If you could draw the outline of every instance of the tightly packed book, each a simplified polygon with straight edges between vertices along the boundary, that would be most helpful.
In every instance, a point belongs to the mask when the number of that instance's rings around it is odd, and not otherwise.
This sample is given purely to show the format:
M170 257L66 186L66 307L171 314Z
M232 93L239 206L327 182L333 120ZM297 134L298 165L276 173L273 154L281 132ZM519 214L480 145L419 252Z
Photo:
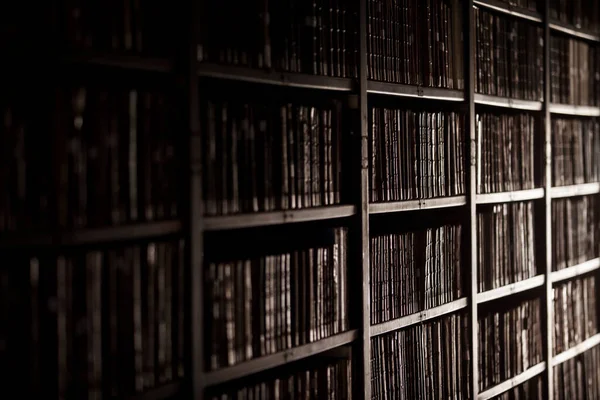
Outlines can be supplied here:
M509 18L474 7L475 28L476 86L476 93L536 101L542 101L544 84L543 65L543 32L542 28L528 22Z
M240 259L209 262L205 271L205 297L207 325L206 336L208 347L206 352L208 369L215 370L319 340L347 330L349 326L347 308L348 300L347 265L347 228L335 228L329 233L315 238L315 245L277 254L259 255Z
M561 36L552 36L550 44L551 76L551 101L555 103L576 105L597 106L599 102L600 77L596 72L600 63L600 55L596 48L586 42Z
M28 382L28 387L19 387L34 396L73 399L123 398L155 388L183 377L185 360L188 354L184 346L187 322L185 297L187 289L184 261L184 245L182 241L161 241L141 245L119 246L104 250L73 250L63 255L55 256L47 254L36 257L15 256L11 268L0 269L0 297L3 305L0 320L0 326L12 326L9 330L0 330L1 342L7 344L0 349L0 360L6 360L6 370L15 382Z
M597 295L596 288L596 276L586 276L586 277L573 280L557 285L553 288L554 310L553 354L558 354L570 349L598 332L598 322L596 300Z
M583 196L566 199L557 199L552 201L552 234L553 244L552 248L553 270L559 270L576 265L600 256L597 207L598 203L597 196Z
M228 2L208 2L201 6L202 32L197 56L199 61L215 63L337 77L357 77L359 61L359 29L358 8L351 3L339 0L291 0L273 1L265 1L235 3L235 11Z
M536 121L534 116L522 113L501 115L489 114L480 114L476 116L477 130L477 193L489 193L506 192L520 190L533 189L535 184L534 166L535 162L535 143Z
M560 186L596 182L600 181L600 162L597 157L600 152L600 122L596 119L566 119L552 118L552 153L553 157L552 166L553 186Z
M550 0L550 18L565 24L571 25L577 28L586 31L598 32L600 25L600 4L595 0Z
M511 389L499 395L492 398L494 400L510 400L533 399L544 399L544 381L542 375L538 375Z
M168 56L173 54L173 44L178 36L184 33L176 22L182 15L177 15L175 7L163 7L153 3L136 0L111 3L91 0L85 1L77 0L53 2L56 8L55 13L57 32L57 40L63 45L67 46L69 50L135 54L155 56ZM155 29L159 25L163 29Z
M542 323L539 298L526 301L502 311L493 311L480 314L479 323L479 383L481 392L516 376L543 361L542 350Z
M455 314L371 339L371 399L436 399L443 398L466 399L470 398L470 391L468 322L468 318L461 314Z
M376 236L371 238L370 253L371 278L370 282L371 324L380 323L444 304L460 298L463 294L461 265L462 226L456 225L444 225L439 227L420 231Z
M203 183L204 211L206 215L219 215L304 208L339 204L342 190L342 121L341 104L334 100L320 104L307 104L285 103L273 101L246 103L239 101L208 101L202 105L204 132L204 147L207 156L203 158Z
M464 116L453 112L432 112L379 108L371 108L371 133L370 156L371 186L370 202L398 201L460 195L465 193L464 163L465 151L465 123Z
M108 222L115 225L131 222L176 218L178 214L178 184L180 180L180 167L173 123L173 111L166 94L155 90L131 89L91 85L57 90L57 97L54 127L56 144L55 156L59 161L58 220L60 227L81 228L102 226Z
M482 292L534 277L537 273L535 246L536 245L533 202L519 202L521 203L500 204L480 207L477 215L478 253L478 290Z
M577 356L558 365L553 368L554 398L558 400L568 400L575 399L590 400L600 398L600 374L598 374L600 367L600 347L596 346Z
M463 44L460 30L462 25L461 12L461 4L455 0L429 0L425 2L418 0L368 0L367 47L368 57L368 78L374 80L402 84L459 89L464 89L463 68Z
M291 371L287 370L280 372L263 374L261 378L239 383L229 383L226 388L209 390L207 399L214 400L245 400L268 399L313 399L352 400L352 365L351 358L345 359L337 359L326 355L317 358L305 366L297 367Z

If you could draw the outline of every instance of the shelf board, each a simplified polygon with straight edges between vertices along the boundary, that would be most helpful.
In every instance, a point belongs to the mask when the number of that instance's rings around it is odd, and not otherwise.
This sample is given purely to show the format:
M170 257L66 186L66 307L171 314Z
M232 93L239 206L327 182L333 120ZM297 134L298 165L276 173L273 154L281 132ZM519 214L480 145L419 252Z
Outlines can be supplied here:
M564 198L596 194L600 193L600 183L588 183L584 184L556 187L552 187L550 191L550 197L555 199L558 198Z
M53 234L38 234L34 233L28 234L20 233L16 234L6 233L0 235L0 248L23 247L64 246L73 246L114 242L128 240L137 240L177 234L182 231L182 223L178 220L167 220L169 221L149 222L141 223L90 229L83 229L78 231L60 232Z
M551 272L551 280L553 283L562 281L574 278L588 273L596 270L600 269L600 258L596 258L571 267L570 267L557 271Z
M546 367L546 362L542 362L528 369L522 373L506 381L487 390L483 392L478 394L477 399L480 400L485 400L493 398L507 391L520 385L545 371Z
M356 214L356 207L352 205L343 205L339 206L328 206L311 208L269 212L263 212L248 214L231 215L227 216L205 217L203 221L205 231L211 231L233 229L238 229L254 227L286 224L304 222L343 218L352 216Z
M447 208L463 206L467 204L466 196L455 196L451 197L444 197L428 199L391 202L379 203L373 203L369 204L369 214L377 214L421 210L432 209Z
M173 382L171 383L165 384L145 392L128 397L129 400L161 400L170 399L176 396L181 392L182 386L182 382Z
M82 64L106 67L117 68L140 71L167 73L174 70L173 62L166 58L159 58L130 55L108 54L83 54L68 55L63 58L63 62L71 64Z
M339 78L315 75L297 73L281 72L276 72L271 70L257 69L233 66L203 63L198 66L198 76L203 77L214 78L263 84L278 86L304 88L317 89L335 91L352 91L354 84L353 80L349 78Z
M257 373L289 363L310 357L327 351L332 349L353 343L358 337L358 330L352 330L311 343L284 351L255 359L215 371L207 372L205 376L205 382L206 386L213 386Z
M478 293L477 298L477 303L480 304L509 296L514 294L519 293L543 286L545 281L545 275L539 275L532 278L517 282L494 289Z
M371 325L370 330L370 336L371 338L408 327L432 319L461 310L467 307L468 303L467 298L461 298L461 299L436 307L402 317L389 321L375 325Z
M515 7L503 2L496 0L475 0L472 2L476 5L480 6L505 14L518 18L538 23L544 22L540 13L519 7Z
M506 108L523 110L534 111L540 111L543 107L543 103L538 101L532 101L516 99L511 98L479 94L475 94L475 103L481 105L485 105Z
M549 23L550 29L577 38L595 42L600 42L600 38L597 34L586 32L573 26L554 20Z
M581 354L600 344L600 332L582 342L574 347L559 354L554 356L552 360L552 365L553 367L569 360L576 357Z
M592 106L571 105L554 103L549 106L550 112L554 114L560 114L574 116L580 116L595 117L600 116L600 108Z
M373 81L367 81L367 93L384 95L426 99L456 102L464 101L465 98L464 91L458 90L439 88L434 88L411 85L398 84L385 82Z
M515 202L531 200L540 199L544 197L544 188L535 188L537 189L524 190L509 192L496 193L484 194L478 194L476 197L476 204L491 204L500 203Z

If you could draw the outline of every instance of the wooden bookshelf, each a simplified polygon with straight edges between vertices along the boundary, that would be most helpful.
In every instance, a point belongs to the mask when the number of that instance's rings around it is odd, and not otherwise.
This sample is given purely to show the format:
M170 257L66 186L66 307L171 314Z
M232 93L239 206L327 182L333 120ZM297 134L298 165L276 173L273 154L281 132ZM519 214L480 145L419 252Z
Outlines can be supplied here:
M185 377L128 398L132 399L165 400L173 398L204 399L208 390L233 387L238 383L292 369L291 365L339 351L351 358L353 372L351 386L354 400L371 400L377 391L371 384L372 339L406 329L431 324L460 313L470 321L466 330L470 359L468 384L472 398L491 399L543 373L546 398L553 400L552 367L573 358L600 344L600 333L561 354L553 355L553 284L593 274L600 270L600 257L554 272L552 205L554 199L600 195L600 182L553 187L552 132L551 119L563 116L578 118L600 117L600 107L552 103L550 38L557 34L597 45L599 36L550 19L550 0L543 0L542 12L519 8L500 0L448 0L454 6L444 23L462 23L446 36L462 50L461 82L448 83L448 72L427 82L427 72L412 84L397 83L405 77L370 79L371 68L390 69L398 60L391 56L373 55L387 46L373 44L369 0L349 2L356 17L355 26L345 24L344 29L355 29L356 35L338 42L355 43L356 71L335 75L340 71L310 74L313 65L301 65L303 72L291 72L273 60L259 59L251 62L272 66L242 66L241 58L226 65L227 53L203 61L201 55L208 35L199 16L207 15L204 2L193 2L186 9L186 48L174 57L85 52L59 58L59 64L71 70L100 67L92 73L103 74L108 70L123 70L160 78L178 98L172 101L184 125L173 127L173 137L183 138L183 152L177 155L184 163L179 175L183 186L176 191L184 195L178 216L164 221L45 233L34 232L0 233L0 249L35 253L77 248L103 251L116 245L148 243L161 238L186 238L186 282L190 292L185 294L186 332ZM227 242L233 253L247 250L266 233L284 231L290 248L311 238L311 226L348 227L346 266L348 285L347 313L351 314L348 329L313 342L213 370L207 368L211 319L207 270L213 248L206 248L213 236L242 235L247 243ZM228 127L236 125L236 136L246 122L223 124L233 113L207 117L205 107L213 89L226 103L259 96L270 108L274 97L285 106L296 101L320 105L334 98L339 104L340 141L330 145L340 149L340 198L324 204L336 204L266 212L207 215L205 200L213 185L205 181L222 179L247 155L222 155ZM461 294L459 299L381 323L371 325L372 297L371 239L384 229L437 224L438 217L461 224L460 263ZM456 138L463 162L445 164L461 170L462 182L448 185L462 186L447 196L429 193L425 198L403 201L372 201L372 162L374 137L372 109L376 108L427 113L454 113L464 118ZM544 46L541 62L543 93L500 96L483 94L495 92L478 89L476 23L474 9L541 29ZM480 362L479 315L492 305L500 307L522 298L530 295L541 301L543 361L506 381L481 392L478 368ZM536 119L533 177L535 189L485 194L477 193L478 178L477 115L483 111L496 115L528 114ZM478 215L489 206L509 207L524 202L534 202L535 257L538 276L479 293L479 249L490 247L479 239ZM442 170L442 157L421 156L435 146L429 135L410 165L402 165L407 176L429 179L427 168ZM395 153L402 146L410 147L404 136L395 135L397 147L382 159L403 159ZM289 155L269 147L271 162L278 157L276 176ZM209 131L213 122L220 141L207 157ZM207 172L206 163L210 159L229 160L227 168ZM283 123L257 129L261 136L291 128ZM294 176L288 171L279 175L297 178L302 165L311 175L313 166L296 160ZM326 153L316 147L315 154L294 153L290 158L317 158ZM276 37L263 47L272 49L288 39ZM292 117L297 126L310 127L308 118ZM326 178L308 191L320 192L329 183ZM343 57L339 55L316 55L319 50L305 52L320 59ZM271 34L268 27L261 32L243 32L250 37ZM439 175L439 182L451 182L450 173ZM280 21L275 13L268 14L273 27ZM288 204L262 208L273 209L296 207ZM340 52L345 57L355 57L344 47ZM275 192L287 195L279 181ZM447 125L434 125L447 136ZM244 159L250 164L260 157L253 155ZM281 116L281 108L264 120ZM242 167L236 173L258 173ZM393 118L406 118L395 116L380 126L392 125ZM419 65L415 76L429 67ZM266 191L267 184L250 192ZM325 60L314 61L315 70ZM453 33L464 39L454 42ZM324 124L323 132L334 128ZM326 21L315 16L311 21Z

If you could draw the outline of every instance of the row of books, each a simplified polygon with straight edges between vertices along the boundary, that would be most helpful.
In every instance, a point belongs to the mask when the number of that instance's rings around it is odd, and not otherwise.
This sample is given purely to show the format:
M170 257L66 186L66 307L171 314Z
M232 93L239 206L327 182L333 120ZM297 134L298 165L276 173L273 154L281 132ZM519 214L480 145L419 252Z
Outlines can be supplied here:
M232 261L209 262L206 270L205 293L207 330L206 335L208 369L214 370L316 341L348 330L348 297L349 293L347 279L347 228L335 228L329 242L313 247L277 254L273 254Z
M359 23L357 7L341 0L292 0L276 1L262 0L257 2L244 2L240 4L230 1L208 2L201 6L201 37L198 52L199 61L266 69L339 77L357 77L357 70L359 63L358 45L359 39Z
M162 92L134 88L127 90L90 85L73 87L57 92L55 139L59 145L55 155L60 161L59 169L58 218L60 227L80 228L101 226L109 221L114 225L140 220L147 221L176 218L178 214L178 184L181 180L178 147L173 131L175 127L169 98Z
M205 398L213 400L246 400L269 399L311 399L352 400L352 372L353 366L350 358L346 359L339 359L324 356L318 358L308 365L302 366L276 373L271 373L253 381L236 384L227 384L227 386L209 390Z
M476 79L476 93L537 101L541 101L543 97L544 78L543 67L543 30L535 25L522 21L508 18L474 7L475 31Z
M119 246L104 251L88 250L77 250L57 256L45 254L34 257L13 254L13 263L0 269L1 298L0 331L0 361L9 377L8 381L28 383L18 388L19 392L64 399L78 399L123 398L137 394L184 377L187 352L185 344L187 297L186 269L184 265L184 241L170 240L137 245Z
M540 399L544 398L544 383L542 375L538 375L530 379L517 386L512 388L505 392L499 395L492 398L494 400L510 400L533 399Z
M465 399L470 398L470 389L468 319L464 314L453 314L422 324L387 334L371 339L371 399L438 399L442 398Z
M461 17L462 8L458 1L450 0L431 0L424 2L417 0L369 0L367 4L368 11L367 40L368 64L368 79L405 84L454 89L463 89L464 85L462 60L463 46L461 35L462 22Z
M539 363L543 360L542 342L543 343L540 299L534 299L526 301L502 311L494 311L486 313L479 318L479 386L481 391L485 390L510 379Z
M597 32L600 25L600 8L598 2L594 0L550 0L550 17L555 20L559 21L566 24L572 25L580 29Z
M598 223L597 214L598 200L596 196L583 196L573 198L552 200L552 234L553 244L552 248L553 270L559 270L576 265L600 256L600 249L598 245Z
M490 290L533 277L537 274L535 246L535 218L533 201L516 203L482 206L477 213L478 273L478 288L480 292Z
M464 116L453 112L419 112L408 110L372 108L371 113L371 197L370 202L380 202L419 199L458 195L465 192L464 164L465 160L465 123Z
M173 44L177 37L177 32L182 33L177 27L178 16L174 7L166 9L153 4L137 0L131 0L108 4L99 0L70 0L55 2L55 23L58 30L58 37L70 50L79 51L88 51L92 50L102 52L138 54L154 56L173 56ZM165 28L161 33L155 29L159 25Z
M596 346L578 356L558 365L553 368L553 388L554 398L558 400L566 400L575 399L590 400L600 398L600 374L598 373L600 366L600 347Z
M597 106L599 102L598 88L600 87L600 77L596 72L600 63L599 53L595 47L586 42L561 36L552 35L550 43L551 83L551 99L553 103Z
M256 101L252 103L220 101L209 101L203 105L204 125L203 145L207 156L203 158L203 192L206 215L219 215L303 208L339 204L341 195L342 149L342 116L340 103L332 100L331 103L320 105L284 104Z
M525 113L500 115L492 114L480 114L476 115L477 131L477 193L493 193L520 190L533 189L535 184L535 175L534 171L536 120L534 116Z
M553 118L551 127L552 137L553 175L552 180L554 186L562 186L600 181L600 164L595 156L600 153L600 122L595 119L591 120L571 119Z
M580 278L556 285L553 289L554 309L553 351L555 355L570 349L598 332L598 322L596 302L596 276L593 275Z
M435 307L460 298L463 294L461 269L462 265L461 249L462 237L462 227L457 225L446 225L421 231L371 237L371 277L370 282L371 324L376 324Z
M84 228L123 224L135 221L148 221L176 218L178 214L179 165L176 140L172 134L171 113L165 94L156 90L89 85L57 89L55 100L55 111L50 120L38 112L35 104L29 106L22 100L17 99L3 108L3 123L0 127L0 139L4 155L0 161L0 179L5 189L0 197L0 231L24 231L30 229L48 229L55 224L62 228ZM39 131L51 130L51 134L40 137Z

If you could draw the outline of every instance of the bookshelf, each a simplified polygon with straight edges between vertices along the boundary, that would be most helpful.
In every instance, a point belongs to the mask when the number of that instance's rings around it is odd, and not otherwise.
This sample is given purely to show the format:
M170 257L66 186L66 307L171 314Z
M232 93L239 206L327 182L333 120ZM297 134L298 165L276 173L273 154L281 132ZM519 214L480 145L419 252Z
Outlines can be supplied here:
M146 79L171 92L180 109L173 126L178 165L170 177L155 180L164 193L176 193L177 211L162 218L137 218L107 226L67 224L0 232L0 249L24 257L94 254L138 246L143 253L156 244L174 243L185 278L171 319L184 333L167 346L180 372L148 385L144 382L159 352L131 368L144 377L118 396L142 400L237 398L261 385L280 388L292 380L302 389L309 374L323 387L334 374L338 386L329 389L336 399L350 396L340 388L349 387L354 399L370 399L394 390L415 398L439 387L461 398L496 399L513 392L557 400L557 368L571 362L590 363L600 344L600 333L595 332L556 355L555 323L573 324L555 313L555 293L563 289L584 299L600 269L600 252L596 249L600 190L597 141L593 133L584 143L558 132L588 132L600 115L597 77L559 75L564 49L581 48L591 73L599 71L600 35L600 15L584 29L557 11L565 0L518 1L490 0L427 0L427 7L411 11L420 0L363 0L323 2L320 19L298 20L307 10L290 0L299 16L266 1L264 10L253 9L259 3L245 5L228 24L231 34L217 23L226 11L207 0L191 2L179 19L177 55L163 46L159 52L80 50L58 58L57 64L84 80L100 76L118 77L117 91L133 75L142 88ZM479 365L497 357L481 330L497 317L516 327L526 311L536 323L525 331L532 340L508 339L517 354L537 340L540 344L531 360L493 376ZM302 48L296 28L270 37L269 29L284 29L286 18L310 32L313 50ZM54 206L78 196L57 183ZM568 160L557 149L582 156L582 166ZM420 38L422 29L436 31L441 39ZM255 25L245 26L243 12L257 16ZM135 274L145 274L141 262L130 261ZM150 301L150 289L139 288L141 301ZM508 60L494 60L494 45ZM395 360L410 354L413 366ZM494 43L485 37L494 29L499 39ZM148 327L141 342L155 340ZM456 372L456 376L432 373L436 369ZM140 194L155 182L140 184ZM316 359L325 369L312 371ZM417 27L419 18L431 26Z

